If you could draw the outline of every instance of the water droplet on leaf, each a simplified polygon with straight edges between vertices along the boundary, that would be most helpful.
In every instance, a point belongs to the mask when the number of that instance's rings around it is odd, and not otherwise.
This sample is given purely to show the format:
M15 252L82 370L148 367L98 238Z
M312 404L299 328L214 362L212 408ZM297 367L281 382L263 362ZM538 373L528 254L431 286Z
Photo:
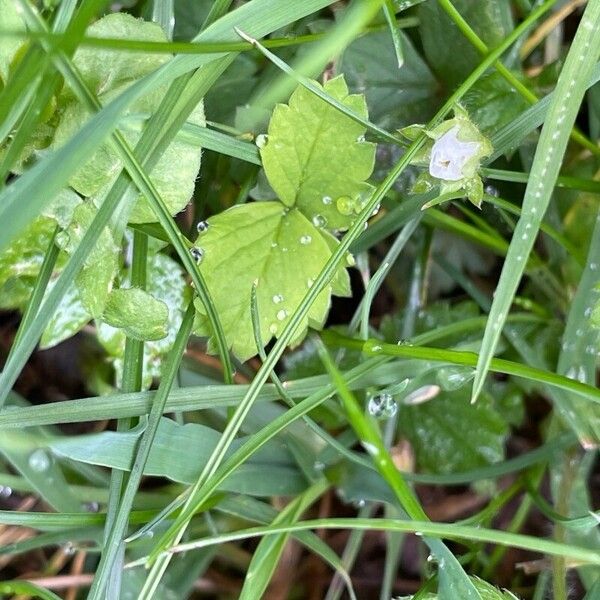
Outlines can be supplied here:
M388 393L380 393L369 398L367 409L370 415L371 415L377 419L388 419L393 417L396 415L398 408L397 404L392 395Z
M302 235L300 239L300 243L303 245L307 245L311 243L312 239L313 238L309 235Z
M202 262L204 256L204 252L201 248L195 247L190 248L190 253L198 265Z
M322 215L321 214L317 214L312 217L312 221L315 227L322 228L326 227L327 223L327 219Z
M50 468L51 464L51 458L45 450L41 449L37 449L29 456L28 463L30 468L34 471L38 473L42 473L46 471Z
M277 294L272 297L272 299L273 303L277 304L283 302L284 298L283 295L279 294Z
M261 134L257 136L255 141L256 145L259 149L263 149L268 143L268 135L264 134Z
M209 227L209 225L207 221L199 221L196 227L197 231L199 234L203 233L207 231Z
M277 312L276 316L279 321L283 321L287 316L288 314L286 310L284 309L282 309Z
M354 200L348 196L340 196L336 201L336 205L337 209L341 214L346 216L350 215L354 212L355 204Z

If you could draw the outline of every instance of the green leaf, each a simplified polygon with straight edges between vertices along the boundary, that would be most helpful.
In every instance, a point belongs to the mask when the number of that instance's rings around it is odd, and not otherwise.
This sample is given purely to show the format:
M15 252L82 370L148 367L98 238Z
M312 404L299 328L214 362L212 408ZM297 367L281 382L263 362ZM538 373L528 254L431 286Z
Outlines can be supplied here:
M82 73L83 79L97 95L103 107L122 94L133 82L156 69L168 60L168 55L118 52L94 49L81 49L74 55L74 64ZM172 215L183 209L192 195L201 160L201 149L182 138L177 137L166 149L162 156L150 173L150 178ZM122 167L118 154L109 143L104 143L69 180L70 185L83 195L100 201L118 175ZM101 19L89 28L87 32L90 36L157 41L167 41L159 25L142 21L125 14L112 14ZM120 130L130 147L134 148L141 136L142 128L146 120L158 107L165 93L165 88L159 88L132 103L124 113ZM68 142L91 117L86 108L66 91L58 101L64 106L52 145L53 149L59 148ZM152 222L157 219L145 198L140 194L129 218L132 223ZM188 121L193 125L204 126L203 105L201 101L190 116Z
M438 77L448 88L452 89L460 85L481 61L481 57L437 2L425 2L419 6L418 12L420 25L419 26L425 57ZM506 38L513 28L510 0L479 0L475 2L468 0L456 0L452 3L464 18L487 45L492 48L496 47Z
M300 210L287 208L278 202L258 202L234 207L208 220L209 228L199 239L204 255L201 268L213 301L217 307L226 338L232 350L240 359L245 360L257 352L252 326L250 307L251 290L254 281L258 281L257 292L261 337L264 344L280 333L332 253L332 246L338 243L332 236L315 226ZM304 336L308 326L321 328L326 317L332 292L341 293L348 291L346 270L342 268L338 271L337 278L320 294L295 334L292 343L298 343ZM204 318L204 307L200 301L195 301L199 316L198 332L207 336L211 333Z
M429 68L414 48L409 38L399 31L404 57L404 65L398 70L396 55L388 32L382 31L368 34L357 39L344 52L337 66L337 71L344 74L349 87L353 92L365 94L371 121L388 130L402 127L409 124L424 122L430 118L435 108L435 98L437 83Z
M418 462L425 470L435 473L448 473L472 469L503 460L504 456L504 441L508 432L508 428L505 421L495 409L488 395L484 396L477 404L470 404L467 390L461 389L454 392L442 391L435 397L422 403L409 406L402 406L399 419L400 430L410 441L415 451Z
M163 302L156 299L150 294L141 289L133 287L116 289L109 294L105 309L102 318L111 326L122 329L127 336L137 340L158 340L167 336L168 306Z
M474 585L482 600L518 600L516 596L507 590L500 590L489 583L477 577L470 577L470 578ZM443 600L440 595L433 593L428 593L424 595L420 594L418 596L419 600ZM397 600L407 600L411 599L416 600L417 596L414 596L397 598Z
M102 314L117 271L117 264L118 248L109 229L105 226L95 246L90 253L75 281L82 304L92 317L97 317ZM74 209L72 220L67 229L57 235L57 243L67 254L72 254L80 243L83 237L95 218L97 211L91 202L86 202L79 205Z
M190 299L191 291L184 278L183 270L179 264L164 254L154 254L149 258L147 268L147 291L155 299L165 304L168 308L168 315L166 335L161 339L148 341L144 346L143 387L149 388L153 379L160 377L163 360L173 345L177 332L181 325L183 313ZM125 343L125 332L106 323L100 321L96 323L99 342L114 359L114 365L117 376L117 384L121 381Z
M73 61L85 81L97 95L101 95L109 90L119 88L124 82L132 82L155 70L168 61L169 56L164 54L119 52L106 48L98 48L80 47L74 55ZM158 24L141 20L125 13L109 14L92 24L86 31L86 36L102 38L131 39L152 42L164 42L168 41L162 29ZM64 89L66 94L71 93L68 89Z
M530 106L498 72L493 72L483 76L468 92L463 99L463 105L473 121L484 135L491 135L513 121Z
M74 284L69 287L67 291L63 296L60 303L48 323L42 335L40 342L40 348L45 349L52 347L72 336L80 330L91 320L92 316L82 303L81 296L77 288ZM50 293L54 285L54 281L51 280L46 291L46 296Z
M173 481L189 484L196 480L204 464L218 443L220 432L198 424L180 425L169 419L162 417L144 469L145 475L166 477ZM297 494L306 488L306 481L294 465L291 457L283 444L276 441L270 441L246 463L224 482L220 489L261 496ZM53 439L46 444L55 455L87 463L125 470L129 470L135 457L135 450L143 429L139 428L124 433L108 431L97 434ZM245 439L241 437L234 445L234 449L244 443ZM266 468L271 475L267 478L263 476Z
M329 229L347 228L355 219L361 208L360 196L367 193L372 188L364 181L371 175L374 165L375 145L364 141L365 128L319 98L300 85L290 97L289 105L277 104L270 122L268 132L268 142L260 151L266 175L272 187L286 206L295 206L310 218L320 217L323 226ZM343 77L336 77L323 85L324 91L362 117L367 118L366 102L362 95L350 95Z
M8 79L12 61L21 45L23 44L23 40L9 35L2 35L0 38L0 88L5 85ZM12 32L17 32L24 29L24 24L16 8L16 3L12 0L0 0L0 15L2 15L2 28Z
M9 279L23 277L35 277L39 271L43 261L44 255L52 238L56 223L48 217L40 216L33 221L7 248L4 252L0 253L0 286L4 285Z

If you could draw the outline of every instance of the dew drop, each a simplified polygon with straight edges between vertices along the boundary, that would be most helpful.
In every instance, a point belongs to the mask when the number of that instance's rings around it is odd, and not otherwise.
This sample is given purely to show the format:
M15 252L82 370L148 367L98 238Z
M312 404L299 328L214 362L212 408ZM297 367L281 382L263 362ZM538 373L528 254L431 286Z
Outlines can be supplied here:
M99 512L99 503L95 501L90 501L92 502L87 502L82 505L83 510L88 512L95 513Z
M271 243L271 247L274 248L275 248L279 245L278 244L276 241L272 241Z
M2 485L0 485L0 498L9 498L12 494L13 491L11 487Z
M284 298L283 295L279 294L277 294L272 297L272 299L273 303L278 304L282 302L283 302Z
M367 408L369 414L377 419L388 419L394 417L398 411L398 406L392 395L388 393L380 393L369 398Z
M75 548L71 542L67 542L63 547L63 553L68 556L72 556L75 552Z
M274 323L272 323L269 327L269 332L273 335L275 335L277 332L278 328L276 324Z
M322 197L322 203L325 205L330 205L332 202L332 197L330 196L326 195Z
M256 146L260 149L262 149L266 147L268 143L268 135L264 134L259 134L256 138L255 142Z
M322 215L321 214L317 214L312 217L312 221L316 228L317 227L322 228L326 227L327 223L327 219Z
M306 283L308 288L311 288L314 283L314 279L310 278L308 278Z
M201 248L195 247L190 248L190 252L197 264L201 263L204 257L204 252Z
M340 196L336 201L336 206L338 211L343 215L347 216L353 214L355 206L354 200L348 196Z
M51 458L45 450L41 449L37 449L29 456L28 463L30 468L34 471L38 473L42 473L46 471L50 468L51 462Z
M314 470L319 471L323 471L325 467L325 465L323 462L319 461L315 461L313 465Z
M207 221L199 221L196 227L197 231L199 234L203 233L207 231L209 227L209 225Z
M313 238L309 235L304 235L300 237L300 243L303 245L307 245L311 243L312 239Z
M276 316L279 321L283 321L287 316L288 314L286 310L284 309L282 309L277 312Z
M349 252L346 256L346 261L347 265L351 267L355 266L356 262L354 256L350 253Z
M436 379L442 390L449 391L453 391L461 388L473 377L474 372L471 368L453 367L443 367L438 370L436 374Z

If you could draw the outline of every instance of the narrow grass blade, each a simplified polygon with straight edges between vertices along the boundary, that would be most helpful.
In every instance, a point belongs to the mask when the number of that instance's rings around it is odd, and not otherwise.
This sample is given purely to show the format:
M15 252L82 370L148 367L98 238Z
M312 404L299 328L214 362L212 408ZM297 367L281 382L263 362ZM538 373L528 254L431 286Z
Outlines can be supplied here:
M410 487L395 466L376 425L364 412L346 385L345 382L327 351L321 346L319 354L329 373L345 408L348 418L362 445L366 449L377 469L393 491L398 501L409 517L415 520L428 521L427 516ZM482 600L480 595L454 556L439 539L424 537L424 541L440 564L440 596L444 598L450 589L461 598L467 599Z
M40 598L44 600L60 600L60 597L50 591L40 587L30 582L24 581L16 581L9 581L0 583L0 594L5 595L3 594L11 595L11 597L15 597L15 595L26 595L32 597Z
M385 0L383 8L384 15L386 19L392 39L396 56L398 68L402 67L404 63L404 59L402 47L402 41L399 35L395 17L395 9L393 0Z
M289 539L289 533L277 536L271 536L263 538L254 552L249 566L247 570L244 584L239 597L240 600L252 600L262 597L274 572L285 546ZM291 524L297 522L308 507L318 499L329 488L329 483L324 479L312 486L305 492L297 497L285 507L273 521L273 524Z
M476 400L481 391L515 293L523 273L551 195L568 141L570 130L575 121L586 87L599 53L596 41L600 33L600 0L591 0L584 13L558 81L536 151L523 203L523 213L517 224L502 271L490 313L482 344L473 386L472 401Z
M443 537L450 540L469 540L523 549L552 556L561 556L585 563L600 565L600 552L590 549L525 535L483 528L426 521L416 521L397 519L388 519L326 518L300 522L294 525L261 527L257 527L189 542L172 548L170 552L184 552L216 544L222 544L226 542L285 532L292 532L310 529L362 529L378 531L394 531Z

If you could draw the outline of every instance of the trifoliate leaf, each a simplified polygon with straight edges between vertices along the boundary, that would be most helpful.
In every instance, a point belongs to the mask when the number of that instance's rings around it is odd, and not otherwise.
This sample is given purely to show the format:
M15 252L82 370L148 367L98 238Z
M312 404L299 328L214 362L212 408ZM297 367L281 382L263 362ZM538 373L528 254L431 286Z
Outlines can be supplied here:
M199 239L198 244L203 249L203 258L200 267L219 315L229 347L243 361L257 352L251 320L251 291L253 284L257 280L257 300L262 341L265 345L274 336L278 336L331 255L333 246L339 242L313 224L300 210L287 208L278 202L257 202L235 207L208 220L209 228ZM317 298L308 315L295 333L293 342L300 342L309 326L321 328L328 312L332 288L331 283ZM196 300L199 317L198 327L201 334L212 335L205 317L206 311L200 300ZM337 294L348 291L347 274L342 266L336 277L335 288Z
M375 145L364 141L365 128L303 87L298 87L291 96L288 106L281 104L276 106L268 128L268 141L261 149L261 156L266 175L272 187L286 206L295 206L310 218L319 221L318 225L328 229L346 229L356 218L356 214L362 207L362 201L371 188L365 181L371 174L374 166ZM324 91L363 117L367 117L366 101L362 95L350 95L343 77L337 77L325 83Z
M137 79L156 69L168 59L167 55L137 53L133 54L101 51L97 49L80 49L75 55L74 61L86 81L96 93L102 106L109 103ZM150 173L150 178L173 216L185 207L192 195L201 160L201 148L177 136L168 147ZM115 150L107 143L92 155L87 163L72 176L69 183L73 188L86 197L93 197L98 204L121 170L122 164ZM156 24L145 22L121 13L105 16L87 30L87 34L92 36L167 42L162 29ZM165 88L160 88L132 103L124 114L120 130L128 144L133 148L141 136L144 124L158 106L164 96ZM60 100L64 106L52 145L53 149L62 146L77 132L90 117L83 105L65 92ZM156 217L144 197L139 195L129 217L130 222L139 223L156 221ZM204 125L203 106L200 102L189 118L189 122L198 125Z
M168 306L163 302L156 299L150 294L139 288L120 288L112 291L109 295L103 315L103 320L111 326L122 329L127 336L139 340L158 340L167 336Z
M482 397L481 401L475 404L470 404L467 387L452 391L442 391L435 397L420 404L401 407L399 422L401 431L410 441L414 448L418 462L425 470L436 473L447 473L472 469L503 460L504 456L504 441L508 431L506 423L493 406L489 397Z

